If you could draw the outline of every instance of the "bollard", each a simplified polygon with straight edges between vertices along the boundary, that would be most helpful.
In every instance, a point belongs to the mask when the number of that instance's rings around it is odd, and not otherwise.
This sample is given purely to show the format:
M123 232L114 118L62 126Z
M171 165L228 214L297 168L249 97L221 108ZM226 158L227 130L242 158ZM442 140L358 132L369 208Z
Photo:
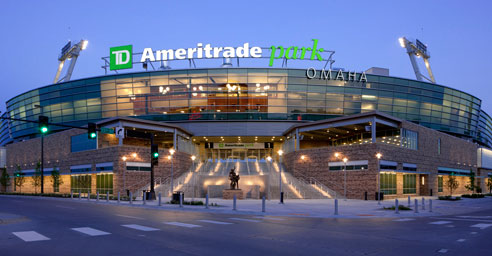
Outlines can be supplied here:
M237 199L235 194L234 193L233 200L233 209L234 211L237 210L236 205L236 199Z
M90 201L90 191L88 191L88 195L87 200Z
M338 215L338 199L335 199L334 202L335 209L334 210L334 215Z
M408 198L408 207L411 207L411 200L409 195Z
M117 198L117 202L119 205L120 201L120 192L118 192Z
M97 191L96 194L96 201L99 202L99 191Z
M129 203L132 204L132 192L129 192Z
M79 200L81 200L81 191L79 189Z
M146 197L144 192L143 194L143 198L142 202L143 200L143 205L146 205Z
M284 192L281 192L280 195L280 204L283 204L284 202Z
M161 206L161 192L159 192L158 197L158 206Z
M71 190L71 199L73 199L73 190Z
M415 199L414 211L415 213L419 213L418 208L418 199Z
M365 191L364 196L364 200L367 201L368 199L368 195L367 191Z
M432 199L429 199L429 212L432 212Z
M109 202L109 191L107 191L106 196L106 202Z
M206 200L205 207L207 210L209 207L209 196L207 192L206 196Z
M181 207L182 209L183 205L183 194L181 191L179 194L179 207Z
M395 199L395 213L398 214L399 214L399 203L398 199Z
M425 210L425 198L422 198L422 210Z
M265 201L266 199L264 195L262 198L262 212L265 212L266 211L266 207L265 203L267 203Z

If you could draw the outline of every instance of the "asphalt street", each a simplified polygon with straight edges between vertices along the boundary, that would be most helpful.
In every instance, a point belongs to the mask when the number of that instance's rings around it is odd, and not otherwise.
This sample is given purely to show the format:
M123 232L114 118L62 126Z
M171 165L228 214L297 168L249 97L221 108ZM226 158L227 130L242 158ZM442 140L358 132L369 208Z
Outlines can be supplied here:
M492 208L485 208L464 214L433 217L403 218L318 218L245 215L163 210L116 205L99 204L94 202L0 196L0 255L182 255L490 255L492 250L489 244L492 238Z

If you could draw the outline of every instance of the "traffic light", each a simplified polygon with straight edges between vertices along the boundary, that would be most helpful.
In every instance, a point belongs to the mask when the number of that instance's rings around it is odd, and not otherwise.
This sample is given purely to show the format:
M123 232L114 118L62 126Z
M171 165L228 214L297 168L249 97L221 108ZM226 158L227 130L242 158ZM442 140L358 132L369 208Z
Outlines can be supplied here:
M151 163L155 166L159 165L158 164L158 156L159 158L158 145L156 144L152 144L151 147Z
M40 115L38 119L38 123L40 132L43 134L47 133L48 131L48 126L49 118L46 116L44 116Z
M95 123L88 123L88 139L96 139L97 135L97 127Z

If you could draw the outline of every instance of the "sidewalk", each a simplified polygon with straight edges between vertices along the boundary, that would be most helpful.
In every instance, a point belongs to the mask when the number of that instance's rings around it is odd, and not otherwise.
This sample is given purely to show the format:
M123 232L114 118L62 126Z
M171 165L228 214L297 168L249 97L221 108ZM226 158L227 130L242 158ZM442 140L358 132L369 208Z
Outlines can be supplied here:
M209 206L209 210L202 206L195 206L185 205L181 208L177 205L168 204L170 198L162 198L162 205L158 207L158 201L146 201L144 206L142 201L135 201L131 204L126 201L121 201L118 205L129 207L140 207L176 211L187 211L230 214L264 215L273 216L306 217L335 218L391 218L432 216L462 214L482 209L492 208L492 197L487 197L480 199L469 199L465 198L459 201L445 201L437 200L437 197L420 197L416 198L411 198L411 211L400 211L397 215L394 210L383 210L383 207L389 207L394 206L394 200L387 200L381 201L381 205L378 205L377 201L349 200L338 199L338 215L334 215L334 199L285 200L283 204L279 204L279 200L266 200L266 211L262 212L262 200L237 200L237 210L233 210L233 201L213 198L209 200L209 204L217 204L220 206ZM2 197L33 198L44 200L54 200L117 205L117 201L108 201L101 199L97 202L94 198L89 201L85 198L80 199L21 196L1 195ZM419 205L419 213L414 213L414 199L418 199ZM399 198L399 205L408 206L408 202L406 198ZM429 199L432 199L432 212L429 211ZM422 207L422 198L425 198L425 211ZM205 198L196 198L195 201L201 201L205 202ZM185 201L192 200L186 197Z

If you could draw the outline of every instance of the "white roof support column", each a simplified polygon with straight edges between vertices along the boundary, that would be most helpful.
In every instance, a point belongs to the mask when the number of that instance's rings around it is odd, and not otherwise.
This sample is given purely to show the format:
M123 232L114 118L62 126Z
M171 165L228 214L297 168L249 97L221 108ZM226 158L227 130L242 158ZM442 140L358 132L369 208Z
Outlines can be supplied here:
M374 117L372 118L371 127L371 135L372 143L376 143L376 118Z
M296 133L295 138L296 138L295 140L295 144L294 151L300 150L300 142L299 133L299 129L296 129Z
M177 140L177 129L174 129L173 138L173 147L175 151L178 151Z

